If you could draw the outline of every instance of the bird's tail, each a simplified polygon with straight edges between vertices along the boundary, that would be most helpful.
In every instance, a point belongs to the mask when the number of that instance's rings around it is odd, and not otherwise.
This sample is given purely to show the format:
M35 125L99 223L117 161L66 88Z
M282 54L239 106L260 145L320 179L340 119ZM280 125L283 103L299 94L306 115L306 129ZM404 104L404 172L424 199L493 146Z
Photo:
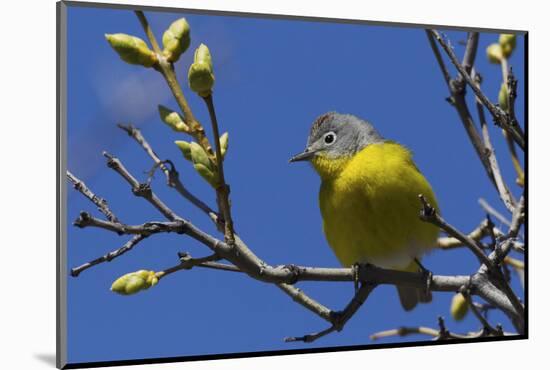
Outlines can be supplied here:
M432 296L431 292L425 289L412 288L410 287L397 286L398 293L401 304L405 311L409 311L415 308L418 303L428 303L432 301ZM418 265L414 260L404 271L417 272L421 270Z

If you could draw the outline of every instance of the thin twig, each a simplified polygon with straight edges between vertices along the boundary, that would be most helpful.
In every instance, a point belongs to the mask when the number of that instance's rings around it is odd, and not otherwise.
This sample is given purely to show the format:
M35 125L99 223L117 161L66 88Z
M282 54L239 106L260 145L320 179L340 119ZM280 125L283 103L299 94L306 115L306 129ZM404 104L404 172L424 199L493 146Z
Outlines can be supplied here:
M467 74L471 74L474 64L477 53L478 48L479 36L479 32L468 32L468 34L465 51L463 58L462 65Z
M447 223L431 205L427 201L423 195L418 195L423 207L420 218L424 221L431 223L437 226L441 229L462 242L478 257L480 261L486 265L489 269L493 268L492 260L491 262L483 251L483 247L475 240L459 231L451 225Z
M488 177L492 184L496 187L496 183L491 164L487 155L486 149L476 128L476 126L466 103L465 96L466 91L464 79L459 75L457 79L451 79L450 75L444 64L443 60L433 36L431 30L426 30L428 39L446 81L449 92L451 96L447 99L456 110L460 118L464 128ZM473 65L477 49L479 33L469 33L468 41L466 47L466 52L463 59L463 64L470 72L473 71Z
M507 130L511 135L516 143L525 151L525 140L523 136L510 121L510 119L502 109L491 102L475 84L470 75L459 61L451 47L447 44L436 30L428 30L438 42L450 59L452 63L480 100L483 104L490 112L499 126Z
M489 335L502 336L502 328L498 329L494 328L481 313L476 306L472 300L469 289L465 286L459 291L464 297L469 306L470 309L474 315L479 320L483 327L484 332L485 330Z
M513 267L517 270L523 270L525 269L525 265L523 261L517 259L512 257L506 256L503 260L503 262Z
M86 212L81 212L78 218L72 223L76 226L81 228L90 227L95 227L118 233L120 235L125 234L138 235L143 235L147 236L158 233L166 233L173 232L181 234L185 232L185 223L180 221L162 222L152 221L139 225L129 225L118 222L105 221L94 217Z
M82 265L71 269L70 276L76 277L83 271L91 267L104 262L109 262L114 259L128 252L140 242L148 236L146 235L136 235L121 247L102 256L93 260Z
M106 216L108 220L114 222L118 222L117 218L108 206L107 201L93 193L82 180L79 179L69 171L67 169L67 177L73 184L74 188L82 194L98 207L98 210Z
M519 132L523 133L517 122L515 114L515 103L517 95L517 81L512 73L512 69L508 67L508 62L506 58L501 58L502 80L506 87L508 97L506 111L510 115L512 122L516 123ZM516 181L519 186L524 186L524 173L518 158L514 142L506 130L502 130L503 135L507 144L510 153L513 166L518 176Z
M510 225L510 221L489 204L484 198L480 198L478 201L479 205L489 214L493 216L503 224L509 227Z
M335 331L341 331L350 318L353 316L362 305L376 286L375 284L362 284L358 291L355 294L343 311L339 312L333 312L330 318L331 326L328 328L322 331L298 337L289 337L285 338L285 342L295 342L299 341L307 343L310 343L322 337Z
M389 337L396 336L400 336L402 337L415 334L418 334L430 336L435 340L462 339L474 339L491 336L482 330L477 332L473 332L466 334L460 334L451 332L447 332L447 337L442 338L439 330L427 327L420 326L418 327L400 327L396 329L387 330L375 333L370 336L371 340L376 340ZM502 334L506 336L517 335L512 333L506 333L506 332Z
M147 200L167 218L172 221L178 220L178 218L175 213L152 192L150 185L145 183L141 183L127 170L119 159L104 151L103 154L107 159L107 166L112 169L124 178L130 185L134 194Z
M463 334L448 332L445 338L441 338L439 330L432 328L421 326L417 327L399 327L399 328L382 331L372 334L370 337L371 340L378 340L384 338L395 336L399 336L402 337L415 334L418 334L430 336L435 340L458 339L473 339L481 337L479 333Z
M157 154L154 151L139 129L132 125L128 125L118 124L118 127L122 129L140 145L154 162L157 165L161 168L165 175L169 186L173 188L181 195L199 209L209 216L214 223L218 223L219 219L215 211L213 210L206 204L194 195L184 186L179 177L179 174L174 165L171 161L161 161ZM170 169L166 164L167 162L170 166Z
M435 56L439 66L442 73L447 86L448 86L450 90L451 83L451 76L443 60L443 59L432 34L429 30L426 30L426 32L430 45Z
M220 210L224 219L224 235L227 243L233 245L235 241L232 216L231 217L230 201L229 199L230 189L225 180L223 164L223 158L221 152L221 148L219 130L212 94L211 94L204 98L203 98L208 108L212 126L215 144L216 162L216 169L219 183L216 189L217 198Z
M476 96L476 106L481 127L483 139L487 157L494 179L494 184L499 195L508 210L512 212L515 207L515 201L511 193L502 176L495 153L494 149L491 142L487 123L486 122L483 105L482 105L480 100ZM476 74L476 82L479 87L480 84L480 78Z
M151 43L153 50L157 55L158 62L157 69L162 74L171 90L178 105L182 111L184 120L190 129L190 133L205 150L211 159L214 157L214 153L202 126L194 116L190 107L177 80L174 70L173 65L167 61L159 47L154 34L151 29L147 20L142 11L134 11L139 20L141 25L145 32L147 37Z
M180 262L178 265L168 268L156 273L156 276L160 279L165 277L171 274L181 270L189 270L194 267L199 266L206 267L205 264L218 261L220 258L216 253L203 257L197 258L193 258L189 253L185 252L186 253L179 253Z
M513 214L510 228L508 232L508 237L513 238L518 237L520 229L523 224L525 220L525 199L522 195L515 210Z
M479 241L490 234L489 226L485 218L473 231L468 234L468 237L474 240ZM443 249L451 249L459 247L464 247L464 243L460 240L454 237L440 237L437 241L437 247Z
M331 319L332 311L328 308L312 298L308 296L300 289L290 284L282 283L276 284L281 290L292 298L296 302L325 320L330 321Z

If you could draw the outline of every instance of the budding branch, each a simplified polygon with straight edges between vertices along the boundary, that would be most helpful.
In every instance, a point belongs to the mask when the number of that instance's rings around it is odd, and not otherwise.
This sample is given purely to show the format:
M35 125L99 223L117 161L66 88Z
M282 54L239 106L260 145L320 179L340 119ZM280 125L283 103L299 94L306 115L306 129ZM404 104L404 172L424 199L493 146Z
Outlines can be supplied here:
M215 144L213 151L204 133L204 128L195 118L177 81L173 67L164 57L143 13L137 10L137 15L159 61L155 69L161 72L174 95L190 128L190 133L215 161L220 181L216 191L219 211L214 210L194 195L184 186L172 161L161 160L139 130L131 125L119 125L151 158L155 167L161 169L169 186L207 216L224 236L223 240L207 233L169 207L153 190L150 179L139 181L124 165L120 159L104 151L107 166L117 173L129 186L134 195L145 200L163 216L165 220L154 220L135 225L124 224L108 206L106 201L94 193L84 182L67 170L67 176L74 188L94 204L107 219L97 218L87 212L81 212L74 225L81 228L94 227L130 237L121 247L71 270L71 275L75 277L84 271L105 262L111 262L138 247L141 241L156 234L175 233L194 239L208 248L210 254L196 258L185 252L178 253L178 263L156 273L159 279L180 271L196 268L205 268L245 274L252 278L278 287L296 302L329 323L326 329L306 335L286 337L286 341L312 342L330 333L342 330L348 321L359 309L376 287L384 284L413 287L436 292L462 292L482 326L481 330L464 334L451 333L446 328L442 318L438 320L439 330L423 327L403 327L373 334L372 339L395 335L424 334L439 340L511 335L503 332L500 326L492 326L478 310L478 303L471 301L474 295L486 301L489 306L499 309L508 316L519 334L525 333L525 316L523 304L512 290L501 268L503 263L519 268L523 263L508 256L512 249L523 250L524 246L518 244L517 237L525 216L525 202L523 197L515 201L503 180L487 132L483 129L483 141L476 128L464 100L465 83L474 91L478 99L480 119L484 106L523 150L525 144L522 132L510 122L511 118L488 100L472 77L478 40L476 32L469 35L464 59L462 64L437 31L427 29L427 35L452 97L453 102L476 151L489 177L512 216L509 230L504 232L495 227L488 218L469 234L463 233L448 223L420 196L419 208L421 219L436 225L448 235L439 239L438 245L442 249L466 247L480 260L481 266L469 275L450 276L389 270L366 264L359 264L351 268L335 268L289 265L272 266L255 255L234 230L230 207L229 186L225 183L219 139L219 130L212 96L204 98L210 114ZM342 310L330 309L294 285L303 281L355 283L356 291ZM434 40L439 43L459 72L457 79L452 79ZM492 237L490 246L481 241L485 237Z

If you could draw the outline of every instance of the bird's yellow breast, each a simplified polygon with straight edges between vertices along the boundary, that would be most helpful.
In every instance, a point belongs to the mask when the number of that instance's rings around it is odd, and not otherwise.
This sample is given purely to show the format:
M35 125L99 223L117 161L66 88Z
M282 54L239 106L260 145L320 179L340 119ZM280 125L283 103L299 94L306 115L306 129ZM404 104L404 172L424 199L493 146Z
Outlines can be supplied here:
M382 267L393 268L407 268L416 257L435 245L439 229L418 219L421 206L417 195L423 194L431 204L437 207L436 200L430 185L414 164L410 152L401 145L391 142L384 142L369 145L352 157L334 159L318 156L311 161L322 180L319 197L325 235L340 262L347 266L357 262L368 262Z

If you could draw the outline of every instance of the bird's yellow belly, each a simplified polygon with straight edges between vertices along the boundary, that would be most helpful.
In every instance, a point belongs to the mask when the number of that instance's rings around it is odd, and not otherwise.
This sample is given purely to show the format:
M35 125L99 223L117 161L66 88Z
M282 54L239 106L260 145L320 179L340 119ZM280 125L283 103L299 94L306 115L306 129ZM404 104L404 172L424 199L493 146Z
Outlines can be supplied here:
M420 205L417 194L424 194L432 204L436 205L435 198L429 185L420 173L408 171L392 171L392 166L386 164L385 173L374 177L365 175L364 169L332 181L323 181L320 194L320 206L323 219L323 229L328 242L341 263L346 266L356 263L370 263L384 268L407 269L415 259L434 246L439 230L434 226L419 219Z
M410 238L410 228L402 222L399 216L392 212L387 212L383 209L375 210L367 204L352 200L359 198L351 194L342 193L338 195L333 194L326 199L326 204L323 208L323 226L326 237L331 247L339 260L343 265L348 266L358 262L369 263L382 267L391 268L406 268L420 251L420 245Z

